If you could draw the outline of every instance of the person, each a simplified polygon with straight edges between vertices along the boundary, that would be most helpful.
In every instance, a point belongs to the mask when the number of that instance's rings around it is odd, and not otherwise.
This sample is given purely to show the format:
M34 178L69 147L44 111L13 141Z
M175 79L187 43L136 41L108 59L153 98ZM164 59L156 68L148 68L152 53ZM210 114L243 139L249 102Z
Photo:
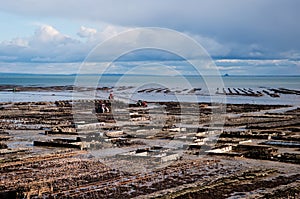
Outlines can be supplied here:
M147 107L147 102L146 101L142 101L142 105L143 107Z
M114 96L112 92L110 93L108 98L110 99L108 100L113 100L114 98Z
M138 100L137 105L138 106L142 106L142 100Z
M95 102L95 112L97 113L101 113L102 111L102 107L100 102Z
M104 104L102 104L102 113L109 112L109 111L108 107Z
M137 104L136 102L137 106L142 107L147 107L147 102L146 101L138 100Z

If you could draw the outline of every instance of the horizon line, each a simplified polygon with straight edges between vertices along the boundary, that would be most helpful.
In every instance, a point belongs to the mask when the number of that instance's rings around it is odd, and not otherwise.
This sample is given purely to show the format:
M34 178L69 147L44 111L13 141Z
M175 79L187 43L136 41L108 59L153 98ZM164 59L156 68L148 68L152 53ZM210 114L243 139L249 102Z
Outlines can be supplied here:
M59 74L55 73L24 73L4 72L0 72L0 75L22 75L35 76L39 75L44 76L97 76L101 75L110 76L121 76L125 75L130 76L164 76L175 77L182 76L180 75L167 75L145 74L134 74L114 73L106 73L102 74L92 73L79 74L73 73L67 74L69 73L63 73ZM225 77L234 77L249 76L253 76L260 77L258 76L264 77L268 76L273 77L296 77L300 76L300 74L290 75L292 74L230 74L226 73L224 74L220 74L220 76ZM184 76L198 76L199 75L189 74L182 74L183 77ZM200 76L217 76L219 75L211 75L207 74L203 75L199 74L201 75Z

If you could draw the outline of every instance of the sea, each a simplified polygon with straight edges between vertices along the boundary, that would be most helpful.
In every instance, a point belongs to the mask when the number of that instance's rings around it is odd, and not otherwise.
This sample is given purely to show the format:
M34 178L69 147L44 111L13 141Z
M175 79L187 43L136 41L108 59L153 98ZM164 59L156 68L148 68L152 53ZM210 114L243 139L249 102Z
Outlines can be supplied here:
M73 85L76 88L89 88L106 87L109 89L101 90L91 89L88 91L75 91L55 91L51 90L45 91L15 92L3 89L0 92L0 102L7 102L34 101L45 101L100 98L106 99L111 91L116 97L121 99L136 100L141 99L151 101L184 101L211 102L238 103L265 104L285 104L300 105L300 95L292 94L280 94L280 97L276 98L265 95L261 97L257 97L234 95L228 95L216 94L216 91L221 91L225 88L238 88L262 92L267 89L277 89L282 88L300 91L300 76L206 76L171 76L149 75L129 75L113 74L99 75L95 74L83 75L57 75L45 74L41 75L29 74L0 74L0 86L4 87L6 85L38 87L65 86ZM137 91L153 88L170 89L169 93L159 92L139 92ZM194 88L198 88L197 92L189 92Z

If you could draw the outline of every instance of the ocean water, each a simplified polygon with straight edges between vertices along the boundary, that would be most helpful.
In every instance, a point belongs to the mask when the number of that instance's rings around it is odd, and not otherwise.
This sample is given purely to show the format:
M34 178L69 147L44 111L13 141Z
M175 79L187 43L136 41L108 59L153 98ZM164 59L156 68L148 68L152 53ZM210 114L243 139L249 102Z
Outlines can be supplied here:
M101 86L115 86L116 84L121 85L131 85L133 86L148 83L172 84L174 88L175 87L181 87L183 79L190 82L192 86L199 87L204 87L205 82L205 78L213 81L221 78L223 82L225 87L240 87L251 88L268 87L277 88L300 89L300 76L234 76L218 77L207 76L209 77L189 76L182 77L174 76L163 76L123 75L107 75L103 76L95 75L82 75L78 76L74 75L52 75L8 74L0 74L0 85L9 85L32 86L58 86L73 85L77 83L75 82L81 80L83 84L87 86L93 86L99 80Z
M282 88L300 90L300 76L233 76L219 77L209 76L205 77L193 76L158 76L136 75L106 75L102 76L96 75L46 75L0 74L0 85L38 86L42 87L53 86L60 86L73 85L83 87L112 87L115 95L125 98L131 98L135 100L142 98L153 101L173 101L179 99L185 101L199 101L208 102L212 100L219 100L222 102L236 103L285 104L300 104L300 99L299 95L281 95L280 98L272 98L268 96L260 97L234 96L218 96L214 93L217 89L228 88L250 88L257 92L267 88ZM59 92L19 92L15 93L8 91L2 91L0 94L0 101L50 101L62 99L72 99L73 93L69 91ZM137 93L136 91L145 88L168 88L172 91L189 90L193 88L199 88L203 89L195 94L190 94L186 92L172 92L168 94L160 93ZM77 98L93 98L96 96L100 98L107 98L107 92L95 91L95 93L81 93L76 95ZM129 87L126 89L117 89L121 87Z

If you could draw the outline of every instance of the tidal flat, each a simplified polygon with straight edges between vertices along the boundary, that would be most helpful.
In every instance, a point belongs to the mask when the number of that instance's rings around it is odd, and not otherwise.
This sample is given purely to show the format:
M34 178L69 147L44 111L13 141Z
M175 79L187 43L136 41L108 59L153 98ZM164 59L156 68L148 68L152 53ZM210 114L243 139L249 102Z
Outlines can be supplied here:
M0 170L1 174L0 198L289 198L300 198L300 107L293 105L228 104L182 102L148 101L148 105L144 107L138 106L134 103L129 104L116 100L69 100L26 102L1 102L0 107ZM100 113L94 108L103 103L109 108L109 112Z

